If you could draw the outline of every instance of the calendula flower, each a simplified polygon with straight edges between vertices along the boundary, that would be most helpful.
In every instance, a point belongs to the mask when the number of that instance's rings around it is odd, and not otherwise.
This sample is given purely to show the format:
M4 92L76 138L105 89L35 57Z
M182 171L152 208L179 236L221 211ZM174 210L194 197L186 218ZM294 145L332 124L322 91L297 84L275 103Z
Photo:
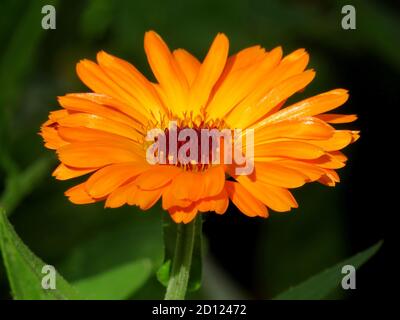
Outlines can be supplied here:
M68 94L57 99L63 109L51 112L48 120L40 130L46 147L56 150L60 163L53 174L57 179L63 180L89 175L88 179L65 192L71 203L82 204L104 201L106 207L116 208L126 204L139 206L142 210L150 209L161 197L163 209L167 210L175 222L189 223L200 212L213 211L221 215L226 211L230 200L247 216L268 217L268 208L281 213L299 205L288 189L297 188L307 183L316 181L332 187L340 180L335 170L345 166L346 157L340 150L359 138L357 131L335 129L332 125L353 122L357 116L327 113L346 102L349 93L343 89L335 89L286 106L286 100L309 84L316 74L313 70L306 70L309 57L304 49L299 49L284 57L280 46L268 52L259 46L248 47L228 57L229 42L224 34L218 33L202 63L185 49L178 49L171 52L159 35L152 31L145 34L144 45L147 58L156 80L151 82L131 64L102 51L97 54L97 63L87 60L77 63L77 75L93 92ZM202 129L254 130L254 141L243 145L242 152L251 147L254 154L250 159L255 168L248 175L236 174L237 162L201 163L199 157L186 164L179 160L172 161L167 148L166 161L162 163L149 163L147 156L149 142L146 138L149 130L156 129L166 134L166 142L171 144L170 122L176 123L176 132L192 128L199 139ZM178 140L177 151L183 146Z

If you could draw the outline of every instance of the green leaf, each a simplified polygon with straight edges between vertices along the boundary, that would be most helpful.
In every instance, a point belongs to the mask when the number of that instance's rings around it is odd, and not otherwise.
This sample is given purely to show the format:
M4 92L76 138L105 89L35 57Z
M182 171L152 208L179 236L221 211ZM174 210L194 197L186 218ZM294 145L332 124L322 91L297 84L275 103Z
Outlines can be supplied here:
M95 275L73 283L73 284L79 291L82 294L89 299L104 300L122 300L127 298L144 285L147 279L151 276L153 267L152 263L150 259L142 259L116 267L106 272Z
M164 214L163 217L164 249L164 262L157 272L157 280L167 288L169 281L173 256L175 248L175 243L177 231L177 224L170 218L168 214ZM196 291L201 287L202 269L202 220L200 215L196 220L195 233L195 239L189 280L188 287L188 291Z
M47 290L42 288L42 278L46 275L42 273L42 269L46 264L33 254L18 236L6 216L4 210L0 207L0 247L14 299L23 300L60 300L79 299L80 297L75 289L71 286L56 272L56 290L49 289Z
M66 258L61 264L59 269L72 280L73 284L83 293L92 299L127 299L143 286L161 265L163 252L162 243L162 231L159 212L158 208L152 209L144 214L137 209L130 207L128 212L116 223L100 231L77 246Z
M357 269L367 261L375 254L377 253L383 242L381 240L380 242L361 252L312 277L304 282L278 295L275 299L278 300L316 300L325 298L331 291L340 285L343 275L341 272L343 266L348 265L352 265Z

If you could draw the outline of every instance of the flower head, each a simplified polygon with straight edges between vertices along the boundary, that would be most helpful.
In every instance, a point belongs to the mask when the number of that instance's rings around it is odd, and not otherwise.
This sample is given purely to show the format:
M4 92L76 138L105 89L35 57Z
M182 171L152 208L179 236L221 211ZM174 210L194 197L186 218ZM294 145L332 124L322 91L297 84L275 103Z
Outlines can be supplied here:
M224 34L218 33L202 63L183 48L171 52L159 35L152 31L145 34L144 44L146 55L157 82L148 81L132 64L101 51L97 56L97 63L87 60L80 61L77 65L78 76L93 92L68 94L58 98L62 110L52 111L40 130L46 147L56 150L60 163L53 174L57 179L64 180L89 174L88 179L65 192L72 203L81 204L105 201L105 206L115 208L125 204L136 205L145 210L151 207L162 197L162 207L169 212L174 221L188 223L200 212L213 211L221 215L226 211L230 200L247 216L268 217L268 208L281 213L298 206L289 189L299 187L308 182L317 181L331 187L340 180L335 170L345 166L346 158L340 150L359 138L358 131L334 129L333 124L353 122L356 115L343 115L329 112L346 102L349 93L343 89L335 89L287 106L284 102L295 93L302 90L314 79L315 71L306 69L309 57L305 50L299 49L284 57L280 46L268 52L259 46L248 47L228 57L229 42ZM251 149L251 171L246 174L238 174L237 170L241 165L236 161L209 161L211 156L203 157L205 150L212 155L218 149L221 158L228 152L220 146L201 148L201 132L205 130L252 130L253 138L241 144L230 141L244 156ZM175 123L175 132L178 136L188 128L193 132L194 146L200 148L200 155L185 161L171 157L172 141L178 154L189 155L187 150L182 151L186 143L171 135L171 123ZM167 149L155 151L156 156L164 156L164 162L152 163L148 161L149 144L161 141L162 136ZM158 134L148 139L149 130L157 130ZM202 157L208 161L203 164Z

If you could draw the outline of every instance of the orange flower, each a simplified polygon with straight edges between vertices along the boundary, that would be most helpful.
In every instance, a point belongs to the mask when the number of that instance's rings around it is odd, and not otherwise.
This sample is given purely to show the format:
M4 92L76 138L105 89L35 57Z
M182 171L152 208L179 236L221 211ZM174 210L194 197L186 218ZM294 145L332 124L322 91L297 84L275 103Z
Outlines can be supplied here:
M144 46L148 60L157 82L150 82L132 64L101 51L97 56L97 63L87 60L80 61L77 65L78 76L94 92L68 94L58 99L63 109L51 112L41 131L46 147L56 150L60 163L53 174L59 181L90 174L87 180L65 192L72 203L83 204L105 200L105 206L113 208L126 204L139 206L143 210L150 208L161 198L163 207L176 222L188 223L200 212L214 211L220 215L226 211L230 200L247 216L268 217L267 207L279 213L298 206L289 190L314 181L333 187L340 180L335 170L345 166L346 157L339 151L359 138L358 131L337 130L330 124L347 123L355 120L357 116L327 113L346 102L349 93L343 89L335 89L284 107L285 101L295 93L302 90L314 79L315 71L306 69L309 57L303 48L283 57L280 46L268 52L259 46L250 47L228 57L228 38L218 33L202 63L184 49L172 51L154 31L145 33ZM236 164L185 165L181 163L151 164L146 160L146 132L152 128L167 130L167 121L176 121L179 128L229 128L254 129L254 171L249 175L236 175L233 169Z

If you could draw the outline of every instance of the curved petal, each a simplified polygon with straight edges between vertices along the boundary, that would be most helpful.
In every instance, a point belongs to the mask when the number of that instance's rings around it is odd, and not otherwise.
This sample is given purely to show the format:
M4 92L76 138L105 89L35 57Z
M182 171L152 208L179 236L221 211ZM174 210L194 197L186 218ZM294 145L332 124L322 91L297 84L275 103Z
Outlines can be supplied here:
M261 124L271 123L271 122L297 117L311 116L318 115L325 112L332 110L340 106L346 102L349 96L347 90L341 89L335 89L306 99L287 107L283 109L263 120Z
M229 203L229 197L227 192L224 188L223 190L219 195L202 199L197 202L197 206L199 211L202 212L214 211L218 214L222 214L225 213L228 207Z
M182 172L182 169L175 166L167 165L160 165L158 166L153 166L148 170L139 175L137 179L135 180L135 184L143 190L151 190L158 189L164 186L170 182L175 177Z
M106 208L115 208L120 207L124 205L128 202L128 197L133 191L134 189L136 192L137 186L133 183L135 182L130 182L128 183L123 185L119 187L109 194L106 200L105 205Z
M140 130L142 128L143 124L133 119L127 115L109 107L104 106L86 99L84 99L70 95L58 97L58 100L61 106L68 110L101 116L101 117L125 124L132 127Z
M66 180L85 175L96 170L98 168L77 168L69 167L62 163L61 162L55 170L54 170L52 174L56 179L61 180Z
M262 144L255 146L254 157L256 161L260 159L271 157L296 158L297 159L315 159L320 157L324 155L325 153L321 148L309 143L297 141L284 141L270 142Z
M243 103L244 107L238 106L237 110L240 111L240 116L238 113L238 118L233 122L236 127L242 128L246 128L267 115L275 107L290 97L295 93L305 88L315 77L315 72L312 70L308 70L288 78L287 79L272 87L269 91L253 104L247 104Z
M344 123L349 123L354 121L358 119L357 115L353 114L349 115L341 114L321 114L315 117L317 117L318 118L329 123L337 124Z
M165 110L155 90L150 83L134 66L127 62L111 55L101 50L97 55L97 60L100 66L110 78L126 91L136 98L137 100L144 109L155 115L164 114Z
M196 77L190 89L189 99L187 109L188 112L193 112L194 116L200 113L200 109L205 107L206 103L208 100L212 89L224 69L229 49L229 40L224 34L220 33L215 38L210 48L206 57L201 65Z
M192 85L199 71L201 64L196 57L195 57L187 51L183 49L177 49L173 51L173 55L183 73L184 73L190 87Z
M206 109L210 118L222 118L231 111L233 115L228 115L226 120L230 125L235 123L233 119L237 113L240 113L240 108L238 104L251 94L256 86L260 83L263 78L267 76L269 71L273 69L277 65L280 60L282 52L280 48L277 48L268 53L264 53L264 57L258 61L254 61L245 67L229 70L229 71L218 86L213 96Z
M168 210L172 207L187 207L191 205L193 201L186 199L180 199L176 198L174 194L174 190L171 187L171 185L168 185L165 189L162 196L162 207L164 210Z
M336 130L333 135L329 139L323 140L311 140L305 141L311 144L315 145L321 148L326 151L334 151L342 149L349 145L349 144L353 142L353 134L351 131L347 130Z
M143 162L143 157L136 152L137 146L133 143L131 144L125 141L97 141L96 143L92 142L79 142L66 145L57 149L57 153L61 162L69 166L78 168L99 167L105 166L110 164L128 162Z
M307 162L307 160L305 161L289 159L282 159L280 160L275 161L272 163L277 163L282 166L295 170L302 174L307 176L308 178L308 182L314 181L318 180L321 176L325 174L325 169L321 168L314 164Z
M89 93L70 93L64 96L69 97L73 97L82 99L90 101L94 103L113 108L129 116L140 123L144 125L148 124L149 115L144 108L133 108L128 104L126 104L112 97L103 94L91 92Z
M86 189L90 196L97 198L103 197L109 194L122 185L131 179L147 169L148 169L148 165L144 164L134 163L125 163L123 164L116 164L107 166L95 172L85 183Z
M153 31L148 32L146 32L144 41L145 51L151 68L156 78L164 91L169 103L167 107L176 115L182 115L187 106L188 91L189 91L188 83L184 74L175 60L168 47L158 34Z
M170 187L172 192L174 193L175 198L180 199L187 199L193 201L197 200L204 196L205 192L204 186L203 175L200 173L195 173L188 171L184 171L175 177L172 182Z
M198 210L196 205L192 203L192 205L186 208L175 207L171 208L168 210L171 217L176 223L182 223L186 224L190 222L196 217Z
M136 205L140 207L140 209L145 210L146 210L152 207L160 198L162 194L163 190L162 188L153 190L143 190L137 187L136 188L136 189L128 195L127 200L128 200L128 204L132 205Z
M87 192L85 187L85 183L81 183L81 184L75 186L69 189L65 192L65 194L72 203L77 204L86 204L93 203L97 201L100 201L101 199L96 200L91 197Z
M88 86L92 90L96 93L105 94L118 100L126 103L133 108L146 109L130 92L128 92L110 78L99 65L89 60L82 60L77 64L76 69L77 73L82 82Z
M285 57L285 58L281 60L282 50L278 47L275 54L273 68L269 68L267 73L263 74L262 80L255 83L250 94L237 105L230 115L228 115L228 123L236 127L244 127L238 122L243 121L243 114L253 116L252 112L256 111L259 112L262 110L252 109L262 101L265 101L265 96L274 88L282 82L303 72L308 62L308 55L304 50L300 49ZM274 50L268 54L272 55Z
M270 208L275 211L280 212L284 212L289 211L293 208L297 208L298 204L292 195L287 189L275 186L270 185L265 183L261 183L257 181L253 182L246 176L240 176L235 179L255 197Z
M302 117L304 118L289 119L267 124L261 127L255 126L254 129L254 141L255 145L270 140L282 138L287 138L311 140L322 140L331 138L334 133L334 128L324 122L323 121L313 117Z
M220 194L224 187L225 181L225 171L223 165L218 165L220 166L215 166L206 170L203 175L203 179L204 189L203 197L211 197Z
M68 145L68 142L61 138L56 127L52 126L42 126L40 133L39 133L42 137L45 143L46 148L55 150L63 146Z
M254 178L255 181L259 181L263 183L282 187L287 188L295 188L299 187L303 185L308 181L308 177L300 172L284 166L276 162L263 162L265 163L255 162L255 171L250 178Z
M135 141L141 141L144 135L134 128L125 124L108 119L97 115L84 113L73 113L57 121L61 126L70 127L83 127L95 129L111 133L125 137Z
M238 208L242 212L246 215L250 217L260 216L263 217L267 217L268 213L267 209L263 203L254 197L250 192L246 190L243 186L236 182L226 181L225 188L231 200Z

